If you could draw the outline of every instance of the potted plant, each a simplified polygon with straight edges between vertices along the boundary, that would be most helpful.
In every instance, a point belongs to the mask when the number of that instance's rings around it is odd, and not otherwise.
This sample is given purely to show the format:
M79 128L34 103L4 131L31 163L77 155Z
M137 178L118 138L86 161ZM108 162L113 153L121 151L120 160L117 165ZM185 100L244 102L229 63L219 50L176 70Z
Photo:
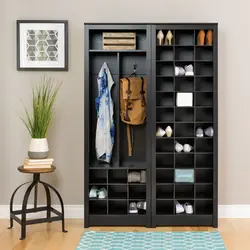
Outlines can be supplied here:
M44 76L41 80L36 86L32 86L32 95L31 108L29 109L24 105L25 112L21 119L26 127L31 137L28 153L29 158L34 159L43 159L48 157L49 150L48 146L47 137L47 133L49 126L50 126L54 116L54 106L55 102L59 89L61 85L61 82L56 82L53 78Z

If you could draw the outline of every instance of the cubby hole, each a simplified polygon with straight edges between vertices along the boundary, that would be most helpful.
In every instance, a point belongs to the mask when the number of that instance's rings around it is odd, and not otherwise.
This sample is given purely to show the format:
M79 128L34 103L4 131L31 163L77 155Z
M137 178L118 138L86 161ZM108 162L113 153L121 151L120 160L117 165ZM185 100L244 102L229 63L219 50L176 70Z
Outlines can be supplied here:
M175 137L194 137L194 124L190 123L176 123L175 126Z
M197 200L196 203L196 214L213 214L213 204L212 200Z
M156 182L159 183L173 183L174 181L174 170L172 169L156 169Z
M197 154L196 157L196 168L213 168L213 154Z
M194 61L194 48L192 47L176 47L175 50L175 60L178 61Z
M120 185L109 185L108 188L108 198L111 199L127 199L127 185L122 185L118 184Z
M200 76L213 76L213 63L211 62L196 62L195 65L195 75Z
M96 31L90 31L89 42L89 46L91 50L103 50L103 32L110 32L110 30L104 31L106 30L98 31L94 30ZM135 32L136 34L136 49L139 50L146 50L147 48L147 42L146 35L146 31L140 30L118 30L112 30L112 32Z
M172 63L170 62L164 62L157 64L156 72L157 76L168 76L173 77L174 75L174 68ZM146 60L145 61L146 63Z
M170 106L174 106L174 94L172 93L162 92L158 92L160 93L156 93L156 106L161 107Z
M157 78L156 87L156 91L158 91L173 92L174 90L174 79L170 77L168 78Z
M132 184L130 185L129 186L129 199L141 199L146 200L146 185L136 185Z
M89 203L89 213L94 215L98 215L107 214L107 201L105 200L90 200Z
M108 213L111 214L119 214L123 215L127 214L127 201L109 201L108 208Z
M173 168L174 166L174 154L168 154L164 155L156 155L156 168Z
M197 108L196 111L196 121L201 122L212 122L213 120L213 108Z
M196 85L195 83L196 89L194 90L198 91L202 91L211 92L213 91L213 77L196 77Z
M175 186L175 197L177 200L188 199L193 199L194 197L194 185L192 184L182 184L176 183Z
M172 61L174 60L174 56L173 47L168 47L162 46L164 47L157 47L156 56L156 60L159 61Z
M176 201L178 201L181 205L185 205L183 204L188 203L192 205L194 209L194 200L184 199L186 198L182 199L179 199L179 201L176 197ZM174 211L175 209L175 213L176 215L182 215L189 216L194 214L188 214L184 212L183 213L179 213L177 214L176 211L176 205L175 207ZM195 211L194 212L195 214Z
M173 192L174 188L173 185L156 185L156 198L159 199L173 199Z
M125 169L110 169L108 173L108 179L109 183L119 184L123 183L127 183L127 170Z
M156 110L156 121L159 122L170 122L168 121L172 122L174 119L174 109L172 108L161 108Z
M196 106L212 106L213 104L213 93L211 92L200 92L195 93L196 95Z
M169 125L172 130L172 134L171 137L167 137L166 133L165 135L161 137L155 137L160 140L163 139L172 139L170 138L174 137L175 134L174 129L174 124L172 123L159 123L161 124L156 124L156 133L159 128L160 128L164 130L166 132L166 129Z
M89 183L92 184L106 184L107 182L107 170L97 169L99 170L89 170Z
M211 169L196 169L196 183L212 183L213 181L213 170Z
M210 138L205 138L201 139L197 138L196 141L196 151L199 152L213 152L213 140Z
M175 168L194 168L194 155L192 154L175 154L175 164L176 164Z
M199 184L201 185L196 185L196 198L199 199L212 199L213 197L213 185L211 184Z
M185 122L194 121L194 111L192 107L186 107L188 108L182 107L176 107L175 112L175 121L178 122Z
M194 30L176 30L175 33L175 39L176 45L186 45L184 46L194 45L195 43L194 34Z
M146 54L142 53L128 52L124 53L121 53L120 58L120 70L121 78L126 77L128 77L133 71L133 66L135 62L137 68L136 69L137 76L142 76L146 75L147 69L147 65ZM117 64L117 60L115 63Z
M175 81L175 91L178 92L193 92L194 88L194 78L186 77L188 78L176 78Z
M168 215L169 213L169 215L174 213L174 209L173 211L174 205L174 201L172 200L157 200L156 203L156 214L160 215L164 215L164 214Z
M174 142L177 142L184 146L184 144L188 144L192 146L192 148L191 152L195 151L194 150L194 139L188 138L176 138L176 141ZM180 151L182 152L178 152L180 153L187 153L183 151ZM179 153L177 152L176 152L177 155Z
M156 143L156 152L174 152L174 140L172 139L168 139L166 140L157 140Z
M196 50L195 52L196 58L194 58L198 61L212 61L213 59L213 49L212 45L211 47L204 46L206 47L199 46L201 47L196 47Z

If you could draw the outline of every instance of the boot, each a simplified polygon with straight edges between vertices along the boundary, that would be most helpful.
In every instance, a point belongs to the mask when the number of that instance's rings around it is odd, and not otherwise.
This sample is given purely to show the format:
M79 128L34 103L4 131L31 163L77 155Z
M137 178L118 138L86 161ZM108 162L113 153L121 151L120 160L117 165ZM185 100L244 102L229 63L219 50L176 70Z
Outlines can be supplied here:
M200 45L204 45L205 39L205 34L204 30L200 30L197 37L197 44Z
M213 42L213 34L212 30L208 30L207 34L206 35L206 45L207 45L211 46Z

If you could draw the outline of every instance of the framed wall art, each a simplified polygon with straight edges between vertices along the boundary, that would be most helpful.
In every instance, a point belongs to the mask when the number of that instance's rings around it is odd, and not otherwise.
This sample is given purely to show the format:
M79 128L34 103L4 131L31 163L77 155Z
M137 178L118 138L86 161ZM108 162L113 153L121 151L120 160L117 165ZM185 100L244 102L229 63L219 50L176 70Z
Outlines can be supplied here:
M32 71L68 71L68 21L46 20L17 20L17 70Z

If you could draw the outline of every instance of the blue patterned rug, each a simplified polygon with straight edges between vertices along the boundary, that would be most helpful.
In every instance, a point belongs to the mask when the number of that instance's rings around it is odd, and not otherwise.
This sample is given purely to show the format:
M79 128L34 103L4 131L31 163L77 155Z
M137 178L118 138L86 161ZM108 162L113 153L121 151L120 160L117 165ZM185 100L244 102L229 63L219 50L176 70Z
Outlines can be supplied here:
M226 250L224 243L218 231L212 232L104 232L86 231L83 236L76 250L145 250L143 249L152 250Z

